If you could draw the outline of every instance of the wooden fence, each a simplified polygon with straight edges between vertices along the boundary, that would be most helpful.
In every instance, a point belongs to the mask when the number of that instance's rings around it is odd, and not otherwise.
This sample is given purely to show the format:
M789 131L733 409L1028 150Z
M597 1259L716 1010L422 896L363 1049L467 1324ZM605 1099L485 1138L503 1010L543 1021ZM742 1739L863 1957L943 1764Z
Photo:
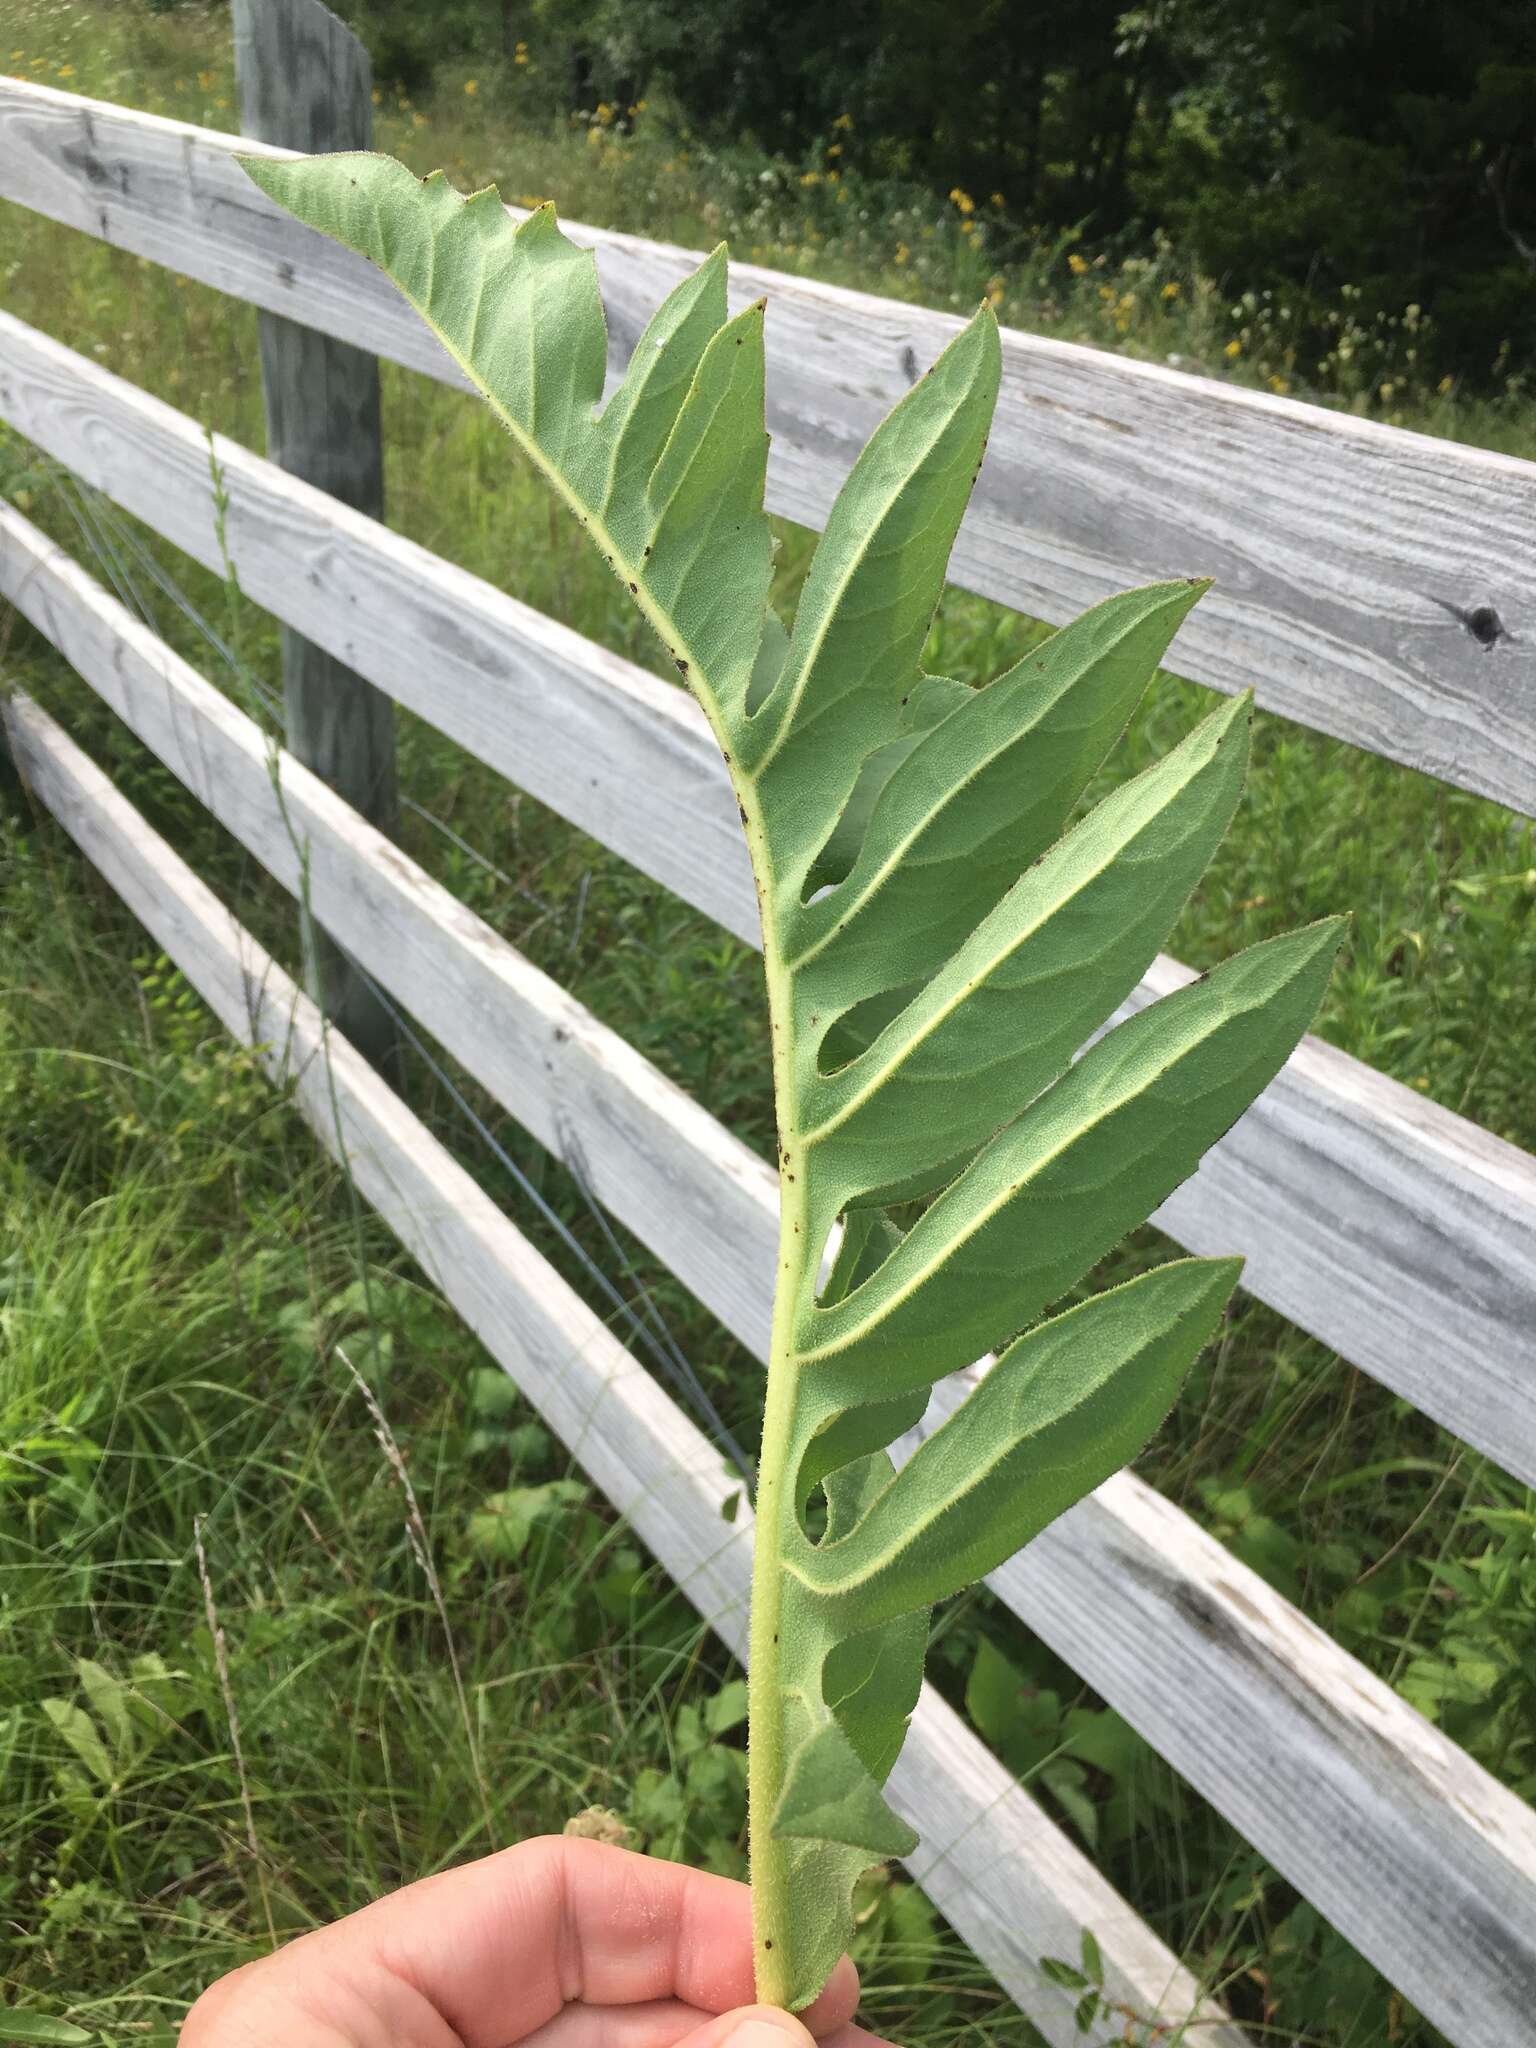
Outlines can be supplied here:
M955 581L1054 620L1129 582L1200 568L1220 581L1177 640L1178 670L1466 788L1536 811L1536 466L1014 332L989 456L951 568ZM1175 1506L1127 1472L1108 1482L991 1578L993 1591L1140 1732L1456 2044L1500 2048L1536 2039L1536 1815ZM13 509L0 508L0 589L185 785L386 989L760 1357L767 1347L778 1195L772 1170L290 756L279 756L245 716ZM748 1521L720 1519L731 1484L711 1446L288 978L38 707L14 693L5 712L11 750L30 783L230 1028L290 1076L316 1132L732 1650L743 1653ZM1536 1160L1313 1037L1156 1220L1191 1251L1243 1251L1249 1290L1527 1483L1536 1483ZM254 602L745 940L758 942L753 890L724 768L691 699L239 446L214 436L230 557ZM378 273L276 210L235 166L236 138L13 80L0 81L0 197L451 384L458 374ZM1123 2040L1130 2012L1230 2048L1247 2038L930 1688L892 1788L923 1840L910 1869L1051 2043L1079 2042L1071 1999L1038 1968L1094 1931L1118 2013L1088 2038ZM815 526L874 421L958 326L945 316L743 266L735 292L769 297L770 505ZM222 566L206 435L196 423L53 339L0 312L0 417L205 565ZM693 255L639 238L572 227L598 254L616 364ZM1189 970L1161 958L1128 1008L1179 984ZM957 1396L939 1388L930 1428Z

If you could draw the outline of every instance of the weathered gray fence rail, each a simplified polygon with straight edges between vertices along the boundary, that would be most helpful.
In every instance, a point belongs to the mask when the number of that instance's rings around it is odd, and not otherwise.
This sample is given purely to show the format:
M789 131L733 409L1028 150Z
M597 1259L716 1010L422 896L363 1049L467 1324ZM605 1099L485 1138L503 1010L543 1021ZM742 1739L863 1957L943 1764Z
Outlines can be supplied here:
M1528 808L1536 791L1536 602L1521 563L1536 506L1536 468L1017 336L980 506L955 559L959 579L1054 617L1139 575L1215 560L1232 587L1205 640L1180 636L1178 666L1229 689L1255 679L1273 707ZM993 1585L1458 2044L1508 2048L1536 2008L1536 1817L1174 1507L1122 1473L994 1578ZM549 1148L580 1163L595 1192L759 1355L766 1346L776 1193L770 1169L294 762L281 760L282 817L263 739L242 715L15 513L0 513L0 589L280 881L298 887L297 827L314 914ZM1314 1039L1158 1220L1191 1247L1245 1250L1251 1289L1529 1481L1536 1470L1536 1161ZM688 699L232 443L218 443L229 547L248 595L746 939L756 938L751 886L722 767ZM337 1038L346 1142L367 1157L359 1181L733 1646L740 1636L741 1540L721 1525L715 1457L529 1249ZM438 375L436 347L375 275L270 211L229 160L231 139L9 82L0 86L0 193ZM1197 1994L1176 1964L944 1708L926 1700L899 1794L929 1838L914 1871L1053 2040L1070 2038L1068 2006L1034 1966L1093 1926L1129 2007L1184 2018ZM39 790L234 1028L314 1058L315 1014L34 706L10 716L16 753ZM0 314L0 415L203 562L218 563L205 437L193 423L62 346ZM951 329L940 317L762 273L778 318L776 503L815 521L872 418ZM619 313L616 353L691 257L631 238L590 234ZM1499 616L1486 650L1429 616L1431 564ZM645 1474L676 1466L680 1500L647 1498ZM591 1421L619 1384L617 1440ZM1186 973L1162 960L1137 1001ZM1202 2015L1199 2038L1236 2042L1236 2029ZM1349 488L1336 521L1319 516L1319 495Z
M1055 622L1127 583L1200 569L1218 582L1178 636L1178 671L1228 691L1252 685L1267 707L1449 781L1536 811L1536 482L1529 464L1084 348L1006 332L1004 382L987 460L950 568L954 581ZM452 384L461 376L379 272L267 203L233 162L240 139L19 81L0 79L0 196ZM820 526L848 466L880 416L958 327L953 317L742 264L734 269L734 304L769 295L770 506L787 516ZM677 247L567 223L598 255L615 363L624 361L654 304L699 259Z

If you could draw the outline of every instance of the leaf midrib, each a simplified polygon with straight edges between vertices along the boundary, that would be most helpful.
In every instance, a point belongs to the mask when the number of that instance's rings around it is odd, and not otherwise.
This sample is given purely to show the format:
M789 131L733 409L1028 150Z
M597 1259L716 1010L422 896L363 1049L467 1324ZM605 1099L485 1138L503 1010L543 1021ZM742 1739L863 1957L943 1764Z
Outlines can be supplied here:
M567 481L560 468L529 431L523 428L470 358L454 342L425 303L393 280L456 364L480 393L498 420L596 542L600 551L665 647L686 664L687 674L727 761L731 758L731 741L721 721L720 695L713 679L708 677L680 626L649 594L645 562L621 547L606 519L607 502L602 506L583 498ZM430 237L435 275L436 236ZM531 363L538 355L530 343L527 353ZM622 563L626 574L619 575L616 564Z
M1027 873L1009 890L976 930L880 1037L899 1031L903 1019L994 922L1013 934L999 943L916 1028L891 1047L832 1114L803 1134L807 1148L824 1141L867 1104L1002 967L1132 855L1138 841L1160 824L1193 791L1218 757L1230 727L1212 733L1203 759L1188 755L1196 763L1180 781L1168 771L1182 750L1177 749L1121 790L1126 821L1115 820L1118 831L1105 832L1096 812L1056 844L1046 859L1080 850L1086 838L1092 852L1072 886L1044 898L1029 924L1011 928L1003 915L1009 903L1031 880ZM1186 835L1199 829L1206 811L1199 807L1186 828ZM880 1038L860 1060L879 1053ZM834 1089L835 1076L822 1084Z
M1013 1200L1087 1132L1144 1095L1178 1063L1191 1056L1238 1013L1224 1009L1216 1013L1198 1037L1160 1060L1150 1073L1138 1067L1122 1078L1112 1101L1090 1118L1075 1120L1062 1136L1033 1162L1025 1179L1011 1179L960 1229L945 1238L908 1281L887 1296L845 1335L828 1343L797 1349L797 1366L814 1365L854 1349L914 1295ZM878 1270L862 1286L871 1287L879 1278ZM819 1313L836 1315L837 1308Z
M1103 1378L1082 1390L1040 1424L1020 1435L1003 1438L972 1469L974 1476L958 1491L949 1493L889 1539L881 1548L836 1582L807 1574L806 1567L786 1558L782 1569L797 1580L811 1597L843 1599L855 1593L879 1571L898 1561L904 1549L951 1513L963 1508L977 1489L1029 1443L1065 1423L1102 1394L1108 1381L1169 1333L1161 1327ZM838 1553L857 1538L863 1526L882 1506L902 1476L898 1470L869 1503L852 1529L834 1544L816 1547L813 1556L832 1565L843 1562ZM1062 1458L1038 1468L1040 1475L1053 1473L1072 1461ZM918 1448L934 1442L959 1414L958 1410ZM1001 1359L991 1367L988 1374L1004 1368Z
M879 517L869 525L867 543L848 552L843 568L823 606L822 616L782 705L775 708L772 693L758 715L774 710L778 722L765 752L754 764L754 774L761 777L776 759L793 728L798 736L802 728L796 715L833 628L841 622L844 596L849 586L877 549L876 545L895 506L910 485L911 479L897 471L898 481L886 489L881 498ZM957 403L943 415L924 445L924 460L950 428L960 407ZM795 649L792 631L785 666L788 671ZM779 687L785 678L781 672Z
M1050 698L1036 707L1035 715L1018 727L1001 727L996 742L932 803L879 861L850 902L841 905L830 895L826 901L827 929L786 963L790 974L798 973L817 959L865 909L898 870L912 864L908 858L914 843L1004 755L1035 735L1039 726L1108 654L1118 650L1144 622L1137 619L1121 631L1106 649L1091 649ZM957 857L937 852L916 864L928 867ZM1003 689L1011 679L1011 671L986 687ZM958 705L951 717L964 717L970 706ZM857 865L844 887L850 887L859 880ZM931 729L937 735L949 721L945 718ZM905 761L897 771L899 777L909 766ZM871 830L879 812L871 816ZM1031 653L1025 661L1039 658Z

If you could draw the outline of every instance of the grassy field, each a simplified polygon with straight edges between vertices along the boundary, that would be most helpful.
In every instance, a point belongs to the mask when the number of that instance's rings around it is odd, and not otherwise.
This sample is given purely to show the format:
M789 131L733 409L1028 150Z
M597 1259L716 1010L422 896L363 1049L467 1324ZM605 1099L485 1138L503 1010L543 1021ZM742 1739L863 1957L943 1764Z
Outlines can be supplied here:
M6 955L0 1033L0 2000L68 2018L96 2041L170 2041L187 2000L214 1973L389 1886L600 1804L621 1814L645 1846L740 1871L743 1817L738 1676L261 1080L57 831L7 788L0 851ZM1143 1469L1526 1797L1536 1793L1536 1502L1477 1456L1256 1304L1244 1302ZM1288 383L1283 310L1216 287L1170 252L1114 275L988 215L986 200L868 192L836 173L835 138L807 165L707 156L648 110L570 120L543 112L536 50L517 76L443 79L431 101L380 95L382 146L598 220L949 305L991 294L1008 321L1273 385ZM1526 1147L1536 1146L1536 839L1527 821L1264 716L1243 815L1173 944L1194 965L1329 909L1352 908L1356 927L1320 1028L1335 1042ZM983 1594L942 1616L934 1673L1175 1947L1270 2038L1355 2048L1439 2038L1073 1676ZM759 1147L771 1131L756 959L413 721L401 721L408 850ZM657 658L615 590L468 400L386 368L389 517L410 535L653 668ZM6 307L247 444L262 445L253 315L179 278L0 210L0 295ZM410 1096L548 1255L623 1330L663 1330L731 1431L750 1439L759 1375L751 1360L432 1048L411 1063ZM0 67L221 127L233 124L228 25L218 12L18 0ZM279 678L275 629L234 592L135 532L12 438L0 443L0 489L137 591L167 637L258 710ZM896 1879L872 1888L861 1943L870 2022L911 2043L1023 2041L1018 2016L913 1889ZM4 674L58 709L126 792L292 965L292 909L26 630L0 621ZM1518 385L1478 402L1415 381L1412 324L1355 338L1340 305L1340 357L1309 394L1442 434L1531 453L1532 405ZM1039 629L992 605L952 593L929 654L943 673L990 674ZM1112 772L1133 772L1189 725L1207 693L1168 676L1153 690ZM780 599L791 606L811 538L784 526Z

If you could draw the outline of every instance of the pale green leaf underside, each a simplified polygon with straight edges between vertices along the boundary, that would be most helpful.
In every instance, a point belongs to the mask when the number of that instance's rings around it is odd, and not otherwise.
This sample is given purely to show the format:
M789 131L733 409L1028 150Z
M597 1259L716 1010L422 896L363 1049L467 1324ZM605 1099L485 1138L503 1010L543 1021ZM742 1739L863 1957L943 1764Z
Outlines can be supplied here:
M782 1837L829 1842L862 1851L864 1863L905 1855L917 1846L918 1836L890 1809L859 1760L837 1720L828 1719L795 1752L775 1814L775 1832Z
M867 1861L908 1852L914 1839L881 1793L918 1694L929 1608L994 1566L1139 1450L1166 1412L1236 1281L1235 1260L1177 1261L1041 1322L1177 1186L1276 1072L1315 1013L1340 933L1331 923L1267 941L1091 1041L1146 971L1226 830L1245 773L1247 704L1222 705L1155 766L1076 813L1202 584L1174 581L1107 600L983 687L922 675L921 655L988 432L1000 374L1000 337L984 307L872 436L831 512L789 632L770 611L761 306L729 317L720 250L659 308L605 407L607 343L594 266L542 207L516 228L490 191L468 200L379 156L246 163L270 196L384 268L434 330L627 587L707 714L728 758L759 886L774 1042L784 1228L758 1501L751 1671L753 1880L760 1996L797 2007L813 1998L849 1938L851 1886ZM935 1380L1013 1338L973 1393L898 1471L886 1448L919 1419ZM845 1244L819 1300L821 1254L841 1217Z
M438 172L423 182L387 156L358 153L295 162L243 159L254 182L307 223L335 237L384 269L482 391L514 438L544 471L661 633L672 659L713 709L743 706L763 632L772 551L762 497L767 440L763 424L762 308L727 319L724 252L719 250L669 299L636 345L630 377L599 416L608 344L593 258L567 241L547 204L515 227L492 189L462 199Z
M838 1628L877 1627L983 1577L1137 1453L1165 1417L1193 1358L1210 1338L1239 1275L1240 1260L1176 1260L1036 1327L1005 1350L965 1402L872 1497L855 1527L845 1534L831 1530L803 1566L805 1584Z

